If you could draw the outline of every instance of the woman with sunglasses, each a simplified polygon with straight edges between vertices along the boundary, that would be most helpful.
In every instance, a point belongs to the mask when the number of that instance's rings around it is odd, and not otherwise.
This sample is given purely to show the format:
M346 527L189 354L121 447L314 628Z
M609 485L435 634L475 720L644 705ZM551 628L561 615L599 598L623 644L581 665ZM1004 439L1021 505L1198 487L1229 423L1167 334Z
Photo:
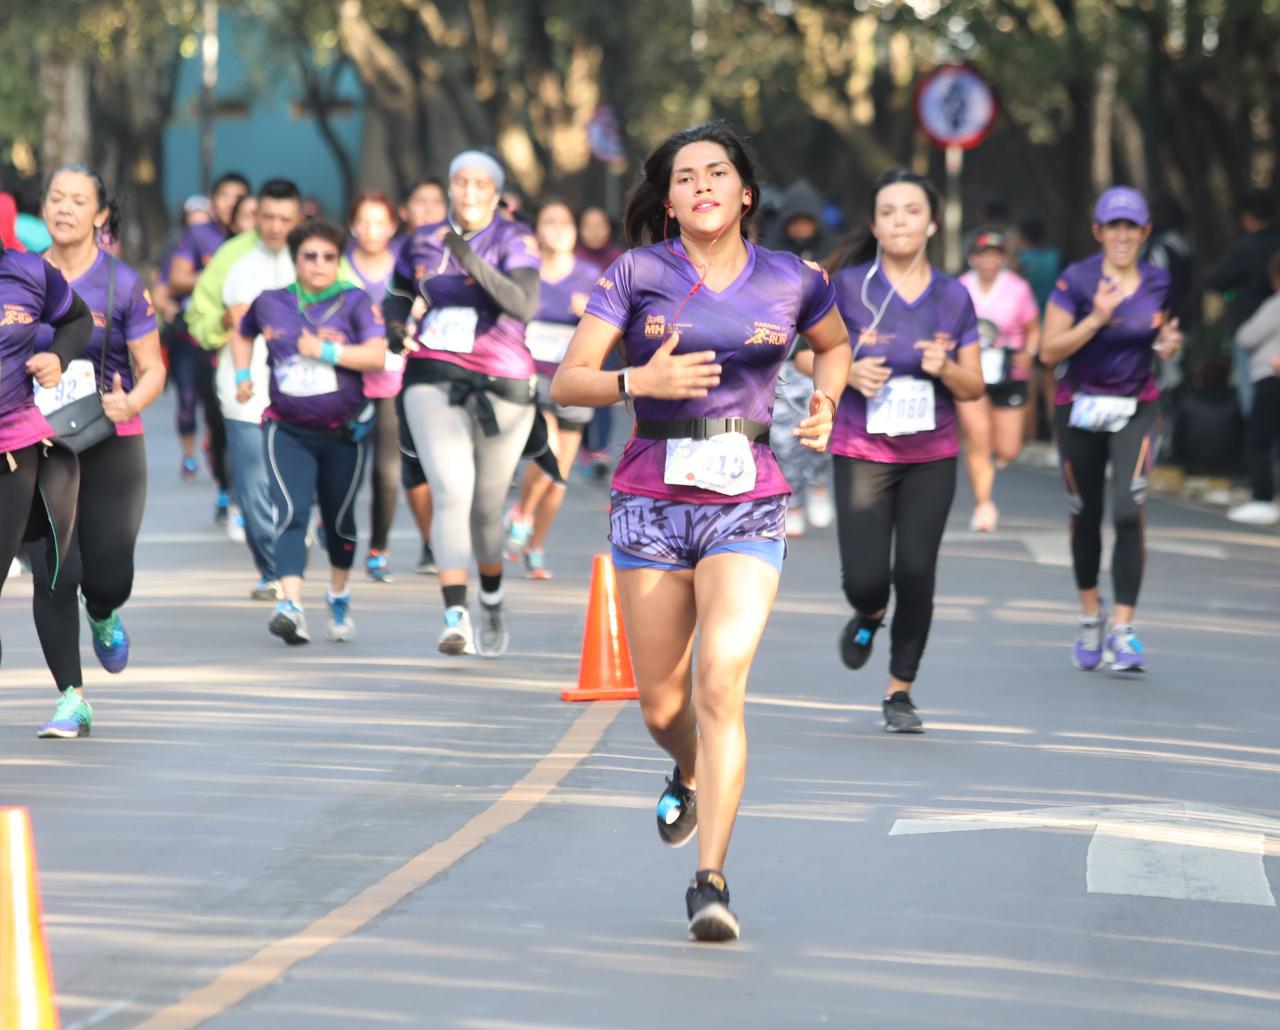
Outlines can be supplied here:
M1072 564L1081 610L1079 632L1071 653L1074 665L1089 672L1104 664L1114 672L1145 672L1146 654L1132 626L1145 564L1144 510L1153 450L1152 436L1159 398L1154 357L1172 358L1182 346L1176 318L1169 319L1169 273L1139 260L1140 249L1151 233L1149 209L1142 194L1129 187L1114 187L1101 194L1093 212L1093 233L1101 251L1063 270L1045 312L1042 360L1059 366L1055 414L1063 476L1069 498ZM1108 464L1112 467L1111 495L1115 540L1112 558L1114 606L1110 626L1098 586L1102 546L1101 533Z
M599 407L634 398L637 427L614 472L611 501L612 554L644 721L654 741L676 761L657 806L657 828L662 843L678 848L698 832L696 872L685 899L691 937L720 942L740 936L723 873L746 770L745 696L750 668L775 598L785 551L786 482L768 445L775 380L797 332L815 350L815 395L795 434L816 451L824 450L849 366L849 344L826 273L791 254L769 251L747 242L745 224L761 197L753 162L743 142L722 122L674 133L650 154L626 208L627 237L636 246L602 273L551 387L555 404ZM616 372L603 370L605 359L621 343L631 367Z
M503 503L534 421L534 361L525 344L525 324L538 309L540 248L526 225L497 217L505 175L496 160L482 151L466 151L451 161L448 186L450 213L446 222L419 227L403 246L384 305L391 347L408 351L401 405L414 448L433 492L432 540L445 609L438 649L446 655L475 654L493 659L507 652L509 637L503 606ZM468 565L474 553L480 577L479 633L474 635L467 605Z
M230 340L239 403L246 403L254 393L250 365L254 339L260 335L266 340L270 403L262 416L276 532L276 568L285 596L269 623L269 631L292 646L310 642L302 601L302 581L307 555L306 537L313 497L318 497L329 559L328 638L336 642L352 641L355 631L347 586L356 546L355 497L361 482L372 412L364 396L363 373L383 369L387 348L380 314L361 289L337 277L345 235L339 227L322 219L309 219L289 232L287 244L295 262L296 282L288 287L264 292L254 300Z

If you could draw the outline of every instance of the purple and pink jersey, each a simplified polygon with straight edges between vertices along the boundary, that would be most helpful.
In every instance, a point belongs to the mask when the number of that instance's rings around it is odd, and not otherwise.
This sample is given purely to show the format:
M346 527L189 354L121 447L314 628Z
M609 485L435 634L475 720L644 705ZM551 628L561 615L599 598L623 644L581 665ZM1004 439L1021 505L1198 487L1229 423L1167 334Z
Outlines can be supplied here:
M1154 344L1168 314L1170 276L1166 270L1139 262L1140 282L1138 288L1117 307L1110 322L1063 363L1055 398L1056 405L1070 404L1075 392L1134 397L1143 402L1155 400L1159 395L1155 372ZM1057 281L1048 302L1072 316L1073 322L1078 322L1093 310L1093 299L1102 276L1103 257L1100 253L1067 267Z
M308 428L335 428L348 422L365 404L362 372L301 357L296 349L299 336L306 329L324 341L355 346L386 335L380 314L362 290L353 287L304 307L297 293L290 288L266 291L255 300L241 321L240 333L249 340L261 334L266 342L270 373L270 403L263 415L264 420L277 420Z
M867 263L838 271L833 277L840 312L855 346L855 360L882 356L892 376L927 380L933 384L935 428L906 435L871 434L867 432L868 399L853 387L843 391L829 447L834 454L883 463L921 463L955 457L958 452L955 401L943 382L922 371L922 351L916 344L936 339L954 345L956 350L979 343L977 319L968 291L959 281L935 269L926 290L910 304L894 293L876 329L869 327L892 289L881 268L866 283L867 304L862 301L863 286L872 265Z
M24 366L37 351L38 335L41 325L55 322L66 314L73 301L73 292L61 273L36 254L5 248L0 253L0 454L21 449L52 436L52 429L35 404L32 379Z
M399 394L403 381L403 356L388 353L388 367L381 371L363 373L363 388L366 397L377 399L394 397ZM394 265L380 278L368 278L357 264L354 250L349 252L348 263L358 280L356 284L362 289L377 311L381 312L381 303L394 273Z
M533 359L525 345L525 324L505 314L484 289L456 261L443 242L443 233L451 228L448 222L419 227L402 248L394 271L403 278L414 281L432 310L461 309L475 312L474 338L466 341L464 350L441 350L424 347L407 354L409 360L431 359L455 364L470 371L502 378L529 379L534 375ZM467 240L471 248L483 260L505 274L523 268L540 268L540 252L535 238L526 225L495 217L492 222Z
M598 267L580 258L575 258L572 268L564 278L554 282L542 278L539 299L539 306L532 321L574 326L578 324L581 316L574 313L574 308L581 308L591 293L600 274ZM554 376L559 364L535 359L535 366L538 374L549 377Z
M113 309L110 315L110 339L105 360L105 380L97 384L100 390L111 390L115 372L121 375L123 391L133 390L135 382L127 344L157 330L157 321L151 297L141 278L134 269L117 259ZM109 289L109 257L100 251L88 270L69 284L92 311L94 327L83 359L92 364L95 380L103 369L103 349L108 321L106 309ZM116 435L123 437L143 434L142 416L137 415L128 421L116 424ZM39 329L37 349L46 350L53 342L53 327L43 326Z
M188 261L197 272L203 269L219 248L230 238L231 234L216 221L187 227L174 247L170 256L169 265L176 257L181 257ZM168 281L168 267L163 281Z
M622 331L627 362L637 366L645 364L675 329L681 332L676 354L713 350L722 369L720 384L704 398L669 400L641 397L633 401L638 421L735 417L771 424L776 378L796 334L813 328L834 306L835 294L825 272L788 253L770 251L747 243L747 263L734 281L719 292L703 286L692 293L699 277L678 240L628 251L598 278L586 311ZM613 475L613 489L641 496L703 504L738 503L791 493L772 452L766 444L752 443L757 475L755 489L730 498L718 492L665 483L666 440L630 439Z

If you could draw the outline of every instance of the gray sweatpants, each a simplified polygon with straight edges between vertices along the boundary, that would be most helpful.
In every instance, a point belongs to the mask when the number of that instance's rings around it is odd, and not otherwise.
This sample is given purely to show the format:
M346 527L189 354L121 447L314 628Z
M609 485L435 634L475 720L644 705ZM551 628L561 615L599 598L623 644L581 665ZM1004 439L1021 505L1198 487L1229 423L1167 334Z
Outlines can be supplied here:
M431 543L440 570L467 569L473 549L478 564L496 564L502 561L504 500L530 432L536 408L531 404L517 404L490 394L500 432L496 437L485 436L475 414L475 398L470 398L464 406L450 406L446 387L421 382L404 388L403 406L408 428L432 492L433 512Z

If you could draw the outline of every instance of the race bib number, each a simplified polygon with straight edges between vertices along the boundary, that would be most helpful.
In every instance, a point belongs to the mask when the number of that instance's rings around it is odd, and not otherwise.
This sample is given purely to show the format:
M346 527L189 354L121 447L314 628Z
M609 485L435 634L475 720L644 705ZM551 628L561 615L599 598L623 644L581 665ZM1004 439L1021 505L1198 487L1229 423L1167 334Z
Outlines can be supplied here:
M1137 402L1136 398L1079 393L1074 396L1068 424L1075 428L1095 432L1114 433L1125 427L1136 412Z
M757 475L754 454L748 437L740 433L725 433L703 441L695 441L687 438L667 440L664 482L670 485L695 487L734 497L754 489Z
M402 353L395 353L387 351L384 361L384 371L390 373L396 373L403 372L406 366L406 359Z
M274 373L277 385L282 394L292 397L312 397L335 393L338 389L336 368L332 365L310 358L296 356L275 367Z
M479 313L474 308L456 307L431 308L423 319L417 340L424 348L468 355L473 352Z
M532 321L526 325L525 343L535 361L558 365L563 358L576 327L571 325L541 321Z
M984 383L991 385L1000 384L1008 378L1007 372L1009 351L1000 347L982 348L980 353L981 365Z
M33 381L35 403L42 414L46 416L74 402L95 392L97 387L93 363L85 359L76 359L71 361L63 372L59 385L52 388L43 388Z
M936 426L934 385L932 381L910 377L896 377L890 379L878 393L868 400L867 433L874 435L901 436L934 430Z

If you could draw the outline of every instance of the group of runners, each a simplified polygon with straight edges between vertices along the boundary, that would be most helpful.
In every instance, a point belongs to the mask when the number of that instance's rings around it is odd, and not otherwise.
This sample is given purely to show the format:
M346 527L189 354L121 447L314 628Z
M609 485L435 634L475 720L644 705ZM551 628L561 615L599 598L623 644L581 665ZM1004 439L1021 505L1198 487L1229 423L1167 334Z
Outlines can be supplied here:
M1042 322L1024 283L1004 266L1008 245L995 229L974 236L969 275L956 280L929 259L942 214L930 181L904 169L885 174L868 196L861 225L824 265L750 242L761 194L754 156L729 126L716 122L672 134L649 155L624 210L628 249L602 267L576 248L574 213L562 199L546 198L527 221L504 216L504 168L484 150L457 154L443 182L422 182L399 209L381 193L359 196L343 226L305 214L295 185L271 179L252 198L242 177L223 176L174 251L153 301L140 276L107 250L114 209L100 175L81 165L55 171L43 210L54 243L42 256L5 249L0 264L0 582L21 550L35 573L35 622L60 698L40 736L82 737L93 724L79 660L77 597L84 597L96 658L111 673L130 660L123 618L147 483L140 415L165 386L155 306L168 317L169 369L179 386L185 473L195 460L194 406L201 396L230 468L215 460L230 529L242 525L270 633L295 646L309 642L304 575L311 534L324 541L328 639L348 643L356 634L348 580L357 558L357 494L369 465L373 482L368 578L389 578L388 532L401 487L424 534L419 569L437 571L442 599L439 652L499 658L510 644L503 598L504 560L519 559L534 579L550 576L544 547L591 413L626 401L635 429L614 470L609 517L613 561L645 726L674 764L657 801L657 834L670 847L698 838L696 871L685 897L691 935L711 942L739 937L724 870L746 769L745 695L753 657L765 631L787 548L788 482L775 451L792 464L829 452L843 591L852 611L836 642L849 670L866 666L882 623L890 624L883 721L890 733L923 732L915 691L931 624L939 547L954 495L962 427L977 505L973 529L996 529L992 482L1022 440L1013 426L1033 358L1058 366L1057 427L1081 617L1070 656L1080 670L1142 671L1146 658L1133 626L1144 564L1143 513L1157 392L1153 357L1174 355L1182 339L1167 310L1168 274L1138 260L1151 221L1143 196L1124 186L1105 191L1092 212L1098 253L1062 272ZM1108 465L1116 533L1110 607L1100 595L1099 574ZM806 385L784 424L774 414L780 376ZM509 509L506 500L524 455L532 459Z

